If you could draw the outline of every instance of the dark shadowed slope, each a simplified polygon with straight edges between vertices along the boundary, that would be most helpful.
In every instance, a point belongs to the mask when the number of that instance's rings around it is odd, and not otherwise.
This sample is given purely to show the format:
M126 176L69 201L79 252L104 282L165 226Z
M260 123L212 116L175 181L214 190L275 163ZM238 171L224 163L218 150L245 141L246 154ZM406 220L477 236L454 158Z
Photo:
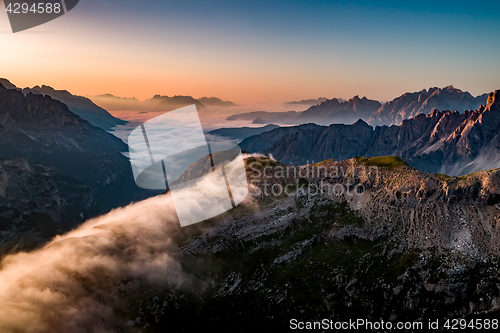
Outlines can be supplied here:
M71 191L71 187L81 187L82 191L76 189L73 196L62 197L56 192L52 201L46 201L54 211L51 217L54 221L62 221L54 216L63 214L63 210L69 205L80 207L85 202L92 201L88 210L82 210L65 221L66 226L78 223L93 214L105 212L137 200L143 199L152 194L137 187L134 181L129 160L121 154L128 149L123 141L82 119L70 111L66 105L50 97L29 93L25 96L20 90L6 89L0 84L0 157L13 165L9 161L21 159L26 167L16 169L11 167L3 170L2 179L3 192L11 194L5 196L3 204L7 207L17 207L20 195L11 195L20 185L16 179L20 180L28 190L24 193L29 197L42 195L42 187L30 182L44 179L36 176L38 170L51 170L45 172L50 181L59 184L56 177L71 186L65 191ZM48 214L43 210L47 208L34 201L25 207L31 207L33 213ZM74 205L75 200L80 202Z
M96 105L89 99L81 96L73 95L65 90L56 90L49 86L43 85L41 86L36 86L32 88L26 88L22 89L23 93L26 95L31 92L35 94L47 95L64 103L67 105L71 112L88 121L95 126L96 126L108 131L113 127L117 125L121 125L127 123L127 122L114 117L104 109ZM0 79L0 83L7 89L18 89L16 86L6 79Z
M297 119L298 123L308 123L327 124L338 123L351 124L355 122L359 119L368 120L371 115L381 106L380 102L368 99L366 97L360 98L356 96L346 102L340 101L336 99L327 100L318 105L310 107L309 109L301 113Z
M49 86L42 85L42 86L36 86L30 89L28 88L23 89L23 93L26 94L30 92L37 94L47 95L62 102L68 106L69 110L84 119L88 121L93 125L108 131L113 127L117 125L122 125L128 122L114 117L104 109L96 105L89 99L85 97L73 95L65 90L56 90Z

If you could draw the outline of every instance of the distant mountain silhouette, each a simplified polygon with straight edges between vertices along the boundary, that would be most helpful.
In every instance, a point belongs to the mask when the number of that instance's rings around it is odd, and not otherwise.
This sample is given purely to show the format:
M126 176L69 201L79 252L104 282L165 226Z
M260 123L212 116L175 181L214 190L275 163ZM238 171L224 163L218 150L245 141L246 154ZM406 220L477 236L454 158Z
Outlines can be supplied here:
M368 121L372 125L399 125L402 120L414 117L421 113L428 114L435 109L442 110L450 110L463 112L467 110L474 110L485 104L488 94L484 94L474 98L469 92L464 92L451 86L440 88L435 87L412 93L406 93L383 105L372 115Z
M323 124L342 123L349 124L361 119L368 120L372 113L376 111L381 105L378 101L367 99L366 97L360 98L356 96L345 102L343 102L336 99L327 100L318 105L310 107L309 109L301 113L297 118L298 123L309 123Z
M65 90L56 90L49 86L43 85L41 86L36 86L32 88L25 88L21 91L26 95L29 93L47 95L66 104L70 110L72 112L96 126L108 131L115 126L125 124L128 122L114 117L104 109L96 105L89 99L81 96L73 95ZM6 79L0 79L0 83L7 89L19 89L16 86Z
M169 111L189 105L195 104L199 110L208 106L215 106L224 107L237 106L233 102L225 101L216 97L203 97L199 99L196 99L191 96L173 96L173 97L158 95L144 101L140 101L136 98L132 98L118 97L111 94L104 94L89 97L97 104L109 110L116 111Z
M421 171L454 175L460 175L487 169L500 167L500 90L489 95L486 106L482 106L478 110L461 113L457 111L434 111L428 115L421 114L409 120L404 120L400 126L378 126L374 128L361 120L352 125L331 125L327 127L310 124L286 128L280 128L245 139L240 145L242 149L252 153L256 152L272 155L276 160L286 164L304 164L308 162L318 162L328 159L343 160L358 156L370 157L395 155L400 156Z
M236 104L230 101L223 101L222 99L215 97L203 97L198 99L199 102L206 106L217 106L224 107L237 106Z
M178 95L171 97L167 96L155 95L154 97L146 101L146 103L150 103L157 106L153 107L158 111L169 111L183 107L189 105L195 104L198 110L205 107L201 102L197 100L190 96L184 96Z
M272 123L284 125L295 125L313 123L321 125L340 124L351 124L361 119L374 126L381 125L399 125L402 120L414 117L421 113L428 115L433 109L459 111L474 110L485 104L488 94L484 94L474 97L469 93L450 86L443 88L432 88L413 93L406 93L382 105L380 102L356 96L347 101L340 99L327 99L317 105L313 105L303 112L295 112L291 111L288 113L259 111L230 116L227 120L244 120L251 121L255 124L267 124ZM298 105L302 102L291 102Z
M305 100L286 102L282 104L286 105L292 105L311 106L316 105L328 100L329 99L324 97L320 97L315 99L309 99ZM337 98L337 100L341 101L345 101L340 98Z
M0 83L4 88L9 89L17 89L17 87L8 80L4 78L0 78Z
M348 101L344 101L340 99L323 100L320 104L309 107L306 111L300 112L293 111L281 112L277 112L257 111L230 116L226 120L244 120L251 121L255 124L269 124L273 123L285 125L293 125L311 123L321 124L342 123L352 123L361 118L367 120L373 112L375 112L381 105L378 101L370 100L365 97L361 98L356 96Z

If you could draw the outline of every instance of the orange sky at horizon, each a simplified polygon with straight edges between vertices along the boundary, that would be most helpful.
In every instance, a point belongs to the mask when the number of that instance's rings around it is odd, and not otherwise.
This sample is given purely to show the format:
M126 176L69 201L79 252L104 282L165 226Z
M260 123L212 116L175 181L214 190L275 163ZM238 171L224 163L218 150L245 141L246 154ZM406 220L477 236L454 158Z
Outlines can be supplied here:
M36 85L48 85L59 90L67 90L75 95L90 96L108 93L121 97L135 97L143 101L157 94L170 96L189 95L196 98L213 96L242 105L261 103L276 103L321 97L349 99L356 95L382 101L391 100L406 92L451 85L475 95L499 89L500 68L487 68L486 64L494 62L495 52L485 53L471 66L469 57L462 59L436 56L435 52L423 52L416 58L414 54L417 46L401 43L386 51L383 47L386 40L355 40L333 35L330 42L319 42L315 39L301 37L300 41L289 34L261 36L251 29L230 31L221 30L216 26L206 30L170 27L157 18L151 19L150 25L126 15L109 18L109 22L96 15L92 17L84 15L90 3L80 2L77 8L62 18L24 32L12 35L5 11L0 11L0 62L2 66L0 75L20 87L32 87ZM455 53L445 42L441 47Z

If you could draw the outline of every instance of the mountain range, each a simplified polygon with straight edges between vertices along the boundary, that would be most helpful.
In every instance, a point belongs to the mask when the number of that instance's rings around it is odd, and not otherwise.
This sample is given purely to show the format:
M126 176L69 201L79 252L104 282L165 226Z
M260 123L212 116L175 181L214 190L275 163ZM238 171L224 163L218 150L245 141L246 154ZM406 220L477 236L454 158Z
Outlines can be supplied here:
M315 99L310 99L297 101L293 101L282 103L285 105L290 105L307 106L311 106L316 105L328 100L329 99L324 97L320 97ZM338 98L339 101L345 101L343 100Z
M196 99L191 96L184 96L178 95L170 97L168 96L156 95L151 98L144 101L140 101L136 98L130 98L118 97L111 94L102 94L104 95L90 96L90 97L94 102L108 110L113 111L170 111L185 106L195 104L199 110L208 107L228 107L237 106L232 102L223 100L216 97L204 97Z
M316 106L312 106L298 116L296 120L301 123L306 122L311 122L319 124L346 123L347 124L352 123L360 119L367 119L377 110L381 107L380 102L368 99L364 97L360 99L358 95L347 101L343 102L336 99L327 100Z
M435 109L440 110L447 110L463 112L467 110L476 110L482 105L486 105L488 94L484 94L474 97L468 92L464 92L450 85L444 88L435 88L424 89L420 92L406 93L399 97L383 105L375 112L371 116L367 121L372 125L399 125L403 120L412 118L422 113L427 115Z
M283 112L275 112L257 111L234 115L227 118L228 121L237 120L243 120L252 121L253 124L271 124L276 123L284 125L288 125L310 123L322 124L341 123L352 123L359 119L368 119L381 105L378 101L370 100L365 97L361 98L356 96L346 101L336 98L323 100L319 104L311 106L306 110L302 112L291 111Z
M36 94L46 95L62 102L67 105L71 112L88 121L93 125L108 131L113 127L117 125L122 125L128 123L125 121L114 117L105 110L93 103L90 99L80 96L73 95L65 90L56 90L49 86L44 85L40 86L36 86L32 88L27 88L21 89L26 96L29 92ZM17 87L6 79L0 79L0 83L7 89L19 89Z
M361 119L373 126L382 125L400 125L402 120L413 118L421 113L427 115L435 109L456 111L463 112L467 110L475 110L486 103L488 93L473 97L469 92L465 92L452 86L441 88L435 87L412 93L406 93L388 102L382 104L378 101L368 99L364 97L355 96L347 101L337 98L327 99L316 105L311 106L303 112L290 112L284 113L263 111L246 113L232 116L226 120L249 120L256 124L265 124L274 123L280 125L296 125L308 123L315 123L321 125L328 125L336 123L351 124Z
M327 127L311 124L277 129L244 139L239 147L248 152L268 154L282 163L297 165L322 161L328 159L343 160L358 156L370 157L375 156L397 155L405 159L409 164L422 171L452 175L460 175L487 169L500 167L500 90L489 94L486 105L474 111L467 111L463 113L456 111L434 111L427 115L421 114L411 119L405 120L398 126L378 126L374 128L360 119L354 125L335 124Z

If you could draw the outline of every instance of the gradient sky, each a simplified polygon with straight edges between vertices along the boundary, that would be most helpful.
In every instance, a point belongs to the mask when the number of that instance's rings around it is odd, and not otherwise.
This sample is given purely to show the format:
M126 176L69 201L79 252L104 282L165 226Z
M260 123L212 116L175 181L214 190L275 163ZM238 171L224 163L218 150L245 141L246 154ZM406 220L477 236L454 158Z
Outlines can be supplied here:
M111 94L146 99L155 94L171 95L215 96L238 103L275 102L313 98L321 96L349 98L358 95L385 101L407 92L435 86L443 87L451 84L474 95L500 89L500 44L497 40L500 29L500 1L348 1L180 1L80 0L79 6L65 16L46 24L24 32L12 34L3 4L0 13L0 77L5 77L21 87L45 84L81 95Z

